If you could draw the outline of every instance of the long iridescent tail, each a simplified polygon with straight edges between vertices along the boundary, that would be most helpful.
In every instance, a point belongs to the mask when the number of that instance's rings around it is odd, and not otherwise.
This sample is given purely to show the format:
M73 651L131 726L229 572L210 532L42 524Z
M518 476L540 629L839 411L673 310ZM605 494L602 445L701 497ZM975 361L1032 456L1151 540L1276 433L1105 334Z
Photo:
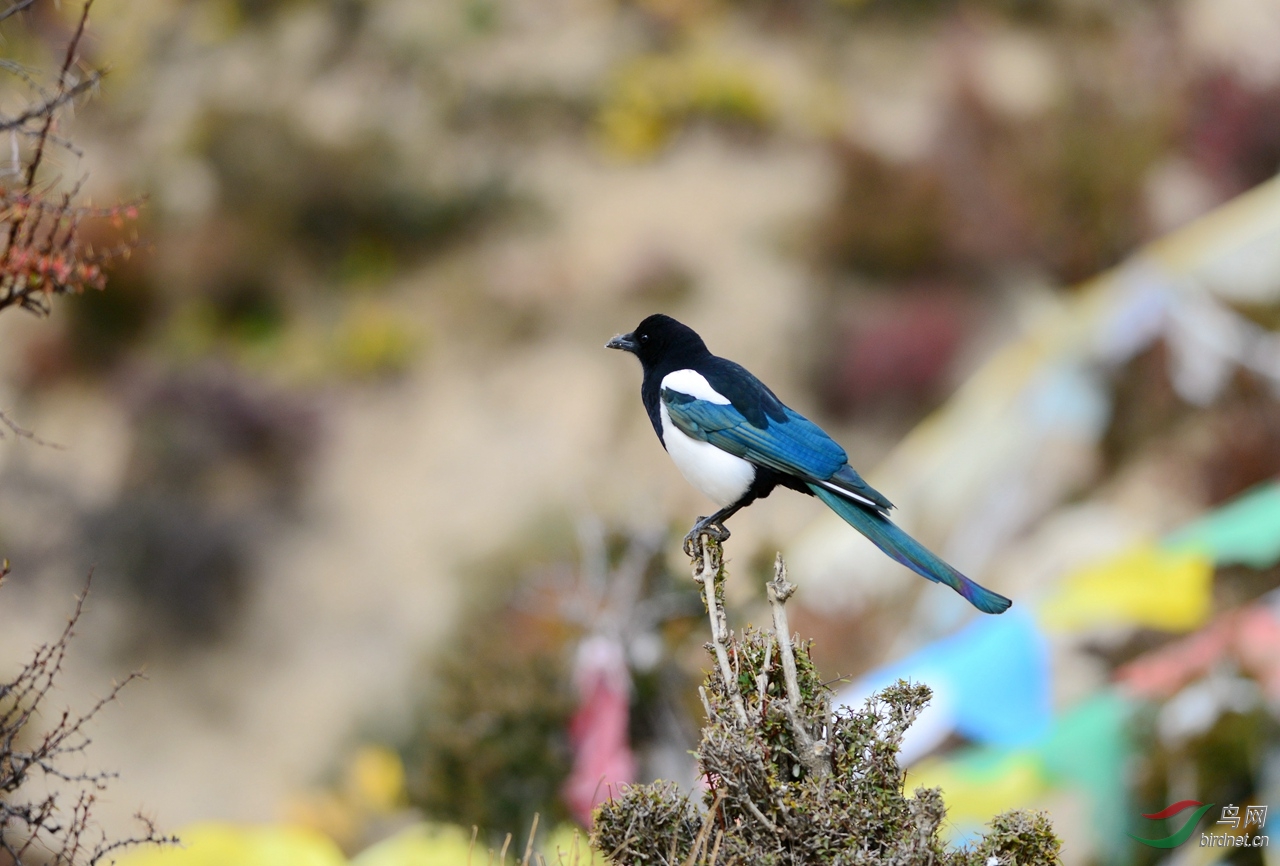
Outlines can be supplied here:
M981 611L992 614L1002 613L1011 606L1011 600L983 587L962 574L929 550L884 516L872 512L830 490L815 484L808 484L810 490L848 523L864 535L889 556L925 578L949 586Z

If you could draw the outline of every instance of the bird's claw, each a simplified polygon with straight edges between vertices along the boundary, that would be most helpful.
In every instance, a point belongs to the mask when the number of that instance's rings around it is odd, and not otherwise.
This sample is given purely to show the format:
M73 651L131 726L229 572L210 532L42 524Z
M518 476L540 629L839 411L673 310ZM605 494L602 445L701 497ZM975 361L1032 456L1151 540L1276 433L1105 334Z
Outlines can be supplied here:
M683 549L687 556L694 559L698 554L698 537L704 535L721 544L730 537L730 531L722 523L712 522L707 518L699 518L699 520L684 538L683 543Z

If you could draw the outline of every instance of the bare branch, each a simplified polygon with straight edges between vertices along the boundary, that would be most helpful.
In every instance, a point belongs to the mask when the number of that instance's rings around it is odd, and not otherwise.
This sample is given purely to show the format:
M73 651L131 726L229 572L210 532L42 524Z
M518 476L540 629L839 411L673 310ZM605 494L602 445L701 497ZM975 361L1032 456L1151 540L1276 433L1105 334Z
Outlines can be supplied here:
M703 587L711 628L712 645L725 688L739 722L745 728L748 724L748 719L743 701L737 686L737 678L730 665L725 643L729 638L726 615L720 602L725 576L723 570L723 552L720 543L703 533L697 540L699 555L695 561L694 580Z
M773 613L774 637L778 643L787 695L786 716L801 750L800 759L808 771L820 776L830 771L829 750L826 743L815 738L801 720L802 700L791 636L784 604L795 591L795 586L788 581L785 562L779 552L775 560L774 578L766 584L767 597Z
M57 92L54 99L59 100L69 93L67 86L68 74L78 54L79 46L86 29L89 13L93 0L86 0L75 31L67 47L57 81ZM26 184L28 189L32 188L43 157L45 145L56 115L56 109L49 109L45 115L41 135L37 142L36 151L27 169ZM77 85L70 90L75 90L82 85Z
M10 73L24 82L31 88L47 98L47 93L39 81L21 64L8 59L0 59L0 71L4 71Z
M177 841L160 835L151 820L138 814L142 832L124 839L109 839L92 818L98 793L106 790L117 774L104 771L67 771L64 762L83 755L92 743L86 732L89 723L140 674L136 672L116 684L84 714L63 710L40 733L33 732L33 723L48 716L46 702L53 691L83 609L91 580L91 574L60 636L54 642L37 647L30 659L12 680L0 683L0 848L10 866L22 866L26 857L51 866L92 866L109 859L120 850L137 845ZM0 569L0 579L9 571L7 561Z
M62 90L41 102L28 107L17 115L7 118L0 118L0 132L19 129L36 120L48 120L58 110L80 95L96 86L102 80L102 72L94 71L84 80L67 89ZM48 132L42 130L39 134L47 136ZM33 161L32 165L38 167L37 163Z
M65 450L65 446L42 439L32 431L20 426L7 416L4 412L0 412L0 425L8 429L15 437L26 439L37 445L58 450ZM0 432L1 439L4 433Z
M19 0L0 13L0 22L16 14L25 10L34 4L37 0Z
M758 702L760 706L762 715L767 706L768 672L771 665L771 659L774 642L771 637L767 641L763 664L757 677L758 695Z

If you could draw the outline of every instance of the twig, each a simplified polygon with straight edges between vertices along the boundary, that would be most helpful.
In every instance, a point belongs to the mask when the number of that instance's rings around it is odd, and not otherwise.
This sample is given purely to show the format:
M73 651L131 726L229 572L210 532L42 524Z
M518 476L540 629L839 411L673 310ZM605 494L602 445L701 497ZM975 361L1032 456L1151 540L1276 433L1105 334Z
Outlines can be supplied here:
M16 130L35 120L45 120L58 110L101 82L103 74L96 71L83 80L35 105L30 106L13 117L0 118L0 132Z
M773 646L773 640L772 635L767 635L766 648L762 665L757 680L759 697L758 701L760 705L762 718L765 711L768 685L768 674L771 664L771 657Z
M619 854L629 846L633 842L638 841L638 838L632 835L629 835L609 854L607 858L609 862L615 862L617 859Z
M712 722L713 716L713 712L704 686L699 686L698 691L701 701L702 702L708 723Z
M780 553L776 556L774 578L766 583L767 597L773 613L774 635L778 642L780 658L782 662L787 699L784 705L788 721L799 746L799 758L809 772L820 776L829 772L826 742L816 741L801 721L802 700L785 604L795 590L795 586L788 581L785 563Z
M0 13L0 22L13 15L26 9L33 5L36 0L19 0Z
M68 74L77 56L80 43L83 38L93 0L86 0L75 31L68 44L63 63L57 79L57 91L52 104L43 117L44 121L33 158L27 167L25 186L28 190L32 188L43 157L46 142L56 115L56 110L61 100L73 98L76 92L86 89L98 80L93 74L85 81L68 89L66 85Z
M692 866L696 862L700 851L705 849L707 838L715 816L725 797L724 789L718 789L715 798L708 811L687 858L683 866Z
M724 834L723 830L718 830L714 845L713 846L709 862L709 866L716 866L721 843L723 839Z
M785 563L779 552L775 560L774 578L766 584L767 597L772 609L775 636L778 641L788 701L792 709L798 711L800 707L798 677L785 606L786 602L795 591L795 586L788 581Z
M529 866L530 860L539 819L539 814L535 812L525 850L524 855L521 861L521 866Z
M21 427L4 413L0 411L0 424L9 429L14 436L26 439L37 445L57 450L65 450L65 446L42 439L31 430ZM4 433L0 432L1 439Z
M141 813L136 815L142 830L134 836L112 839L94 821L93 809L99 795L116 777L116 773L63 769L64 764L79 765L92 742L87 732L91 722L140 674L136 672L111 687L86 713L65 710L50 719L46 704L55 689L90 587L91 574L60 636L55 641L39 646L14 679L0 682L0 804L0 856L5 863L21 866L28 855L50 866L89 866L112 861L117 852L137 845L171 843L176 839L161 836L152 821ZM35 734L31 727L39 718L47 721L44 734ZM8 572L8 562L0 564L0 578Z
M778 833L778 828L771 820L762 813L750 797L744 796L742 802L756 819L768 830L772 833Z
M724 643L728 638L727 619L718 597L724 578L722 569L723 553L720 543L703 534L698 537L700 553L695 563L694 580L703 587L711 628L712 644L727 694L734 708L736 716L743 727L748 726L748 719L742 698L738 690L736 678L730 665Z

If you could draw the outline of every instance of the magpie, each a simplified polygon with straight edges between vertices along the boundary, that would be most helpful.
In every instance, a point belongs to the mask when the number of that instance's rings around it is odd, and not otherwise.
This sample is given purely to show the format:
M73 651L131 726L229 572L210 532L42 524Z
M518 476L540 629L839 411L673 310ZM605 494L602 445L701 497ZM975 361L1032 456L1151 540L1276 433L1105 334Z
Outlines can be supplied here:
M721 507L715 514L699 518L684 540L684 550L691 555L701 533L724 542L730 535L723 522L738 511L780 486L817 497L893 559L931 581L946 584L984 613L1002 613L1012 601L975 583L919 543L887 518L893 504L849 467L845 450L819 427L781 402L769 388L740 365L711 353L698 333L667 315L657 314L646 317L632 332L615 336L605 346L635 354L643 367L642 402L662 444L685 479Z

